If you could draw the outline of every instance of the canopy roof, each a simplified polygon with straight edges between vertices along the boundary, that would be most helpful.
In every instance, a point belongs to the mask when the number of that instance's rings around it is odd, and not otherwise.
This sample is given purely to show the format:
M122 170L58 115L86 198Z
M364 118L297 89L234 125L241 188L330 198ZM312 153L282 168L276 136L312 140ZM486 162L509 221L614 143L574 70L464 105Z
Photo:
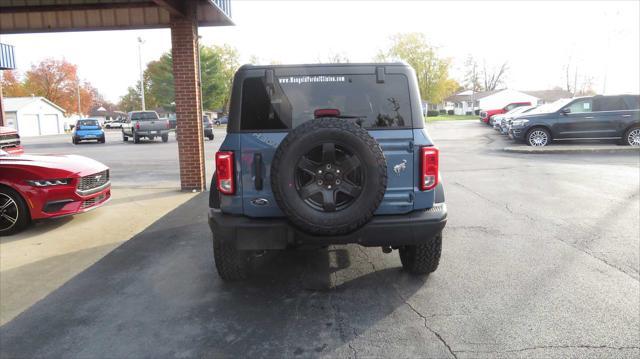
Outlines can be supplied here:
M119 30L169 27L171 15L183 15L185 1L194 1L198 2L197 13L199 26L217 26L232 25L230 0L149 0L33 0L29 1L19 0L0 1L0 34L17 33L56 32L62 31Z

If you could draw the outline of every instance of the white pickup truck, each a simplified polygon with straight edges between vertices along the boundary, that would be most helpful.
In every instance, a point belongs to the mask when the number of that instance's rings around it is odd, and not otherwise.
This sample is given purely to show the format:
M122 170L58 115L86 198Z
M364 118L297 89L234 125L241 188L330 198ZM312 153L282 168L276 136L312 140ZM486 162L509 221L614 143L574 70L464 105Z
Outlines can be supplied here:
M167 142L168 140L170 129L170 122L166 119L160 119L158 115L155 111L134 111L128 113L128 120L122 124L122 131L123 141L128 141L129 136L133 138L134 143L139 143L141 138L146 138L153 141L157 136L161 138L163 142Z

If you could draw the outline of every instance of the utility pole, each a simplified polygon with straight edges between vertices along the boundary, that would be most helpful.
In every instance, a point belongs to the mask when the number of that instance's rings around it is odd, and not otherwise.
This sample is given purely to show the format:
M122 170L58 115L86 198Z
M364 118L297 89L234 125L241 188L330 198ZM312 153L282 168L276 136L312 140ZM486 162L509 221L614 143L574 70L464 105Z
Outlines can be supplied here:
M146 111L145 103L144 82L143 70L142 68L141 49L142 45L144 42L141 37L138 37L138 54L140 79L141 99L142 111Z
M78 78L77 85L77 97L78 113L79 119L82 118L81 105L80 88L80 81Z

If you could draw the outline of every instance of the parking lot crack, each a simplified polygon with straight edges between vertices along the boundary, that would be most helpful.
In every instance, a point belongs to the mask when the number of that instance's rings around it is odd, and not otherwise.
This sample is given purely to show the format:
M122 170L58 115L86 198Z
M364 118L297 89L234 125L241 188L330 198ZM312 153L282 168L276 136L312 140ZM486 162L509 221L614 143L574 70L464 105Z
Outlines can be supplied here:
M424 315L413 306L409 301L404 298L396 288L396 292L405 305L407 306L417 315L423 320L424 327L438 339L447 349L452 356L457 359L456 352L452 350L451 346L447 343L441 335L430 327L427 321L428 317Z

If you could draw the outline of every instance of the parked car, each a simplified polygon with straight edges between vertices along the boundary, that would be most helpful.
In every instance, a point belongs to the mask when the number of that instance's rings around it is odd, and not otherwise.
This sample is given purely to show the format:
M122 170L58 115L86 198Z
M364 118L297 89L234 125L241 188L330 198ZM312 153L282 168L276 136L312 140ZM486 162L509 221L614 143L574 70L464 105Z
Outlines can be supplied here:
M512 121L512 126L509 132L510 137L518 141L522 141L532 146L546 146L553 140L611 139L618 140L622 143L633 146L640 146L640 95L618 95L616 96L593 96L562 100L554 104L548 113L536 113L519 116Z
M129 113L129 120L125 123L123 123L122 128L123 141L127 142L129 137L133 138L134 143L139 143L141 138L146 138L153 141L157 136L161 138L164 143L168 141L170 126L169 119L160 119L158 115L155 111L135 111Z
M490 125L490 120L492 116L505 113L510 111L517 107L526 106L531 106L531 102L513 102L501 108L496 109L484 110L480 111L480 121Z
M208 138L209 140L213 140L214 138L213 130L213 126L212 122L207 115L203 115L203 124L204 136Z
M20 137L18 133L14 128L10 127L0 126L0 150L10 154L23 154L23 146L22 148Z
M15 233L23 229L33 220L45 219L76 214L88 211L104 205L111 197L110 189L109 168L101 163L85 157L74 155L62 155L58 156L50 155L12 155L0 149L0 237Z
M490 120L494 129L502 133L502 128L503 124L507 121L520 114L528 112L536 108L536 106L520 106L522 107L517 107L510 111L504 114L494 115Z
M228 124L228 116L223 116L219 118L213 121L216 126L224 125Z
M77 121L72 131L72 143L77 144L83 141L96 141L99 143L105 143L105 134L100 123L98 119L87 118L89 119L81 119Z
M386 254L397 248L404 269L413 274L425 274L437 270L442 246L442 233L447 217L443 186L439 176L439 152L425 130L415 72L410 66L400 63L267 66L242 66L234 78L227 135L216 155L216 171L213 176L210 194L209 223L212 231L215 263L219 275L226 280L240 279L247 276L247 263L253 252L282 249L299 246L355 243L360 245L381 247Z
M118 119L116 120L110 121L105 123L104 127L108 129L117 128L122 128L123 123L124 123L128 120L124 119Z

